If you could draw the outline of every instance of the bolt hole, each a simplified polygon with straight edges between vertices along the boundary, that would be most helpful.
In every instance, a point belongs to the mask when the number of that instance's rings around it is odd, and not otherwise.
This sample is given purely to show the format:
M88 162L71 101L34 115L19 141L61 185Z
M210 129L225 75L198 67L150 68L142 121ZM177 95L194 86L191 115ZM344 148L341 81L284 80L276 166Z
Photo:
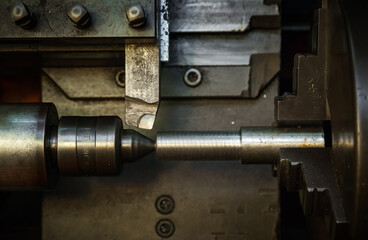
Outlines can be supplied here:
M116 75L115 80L118 86L125 88L123 87L125 87L125 83L126 79L125 76L125 72L126 71L123 70L119 71Z
M175 203L172 197L167 195L162 195L164 196L160 196L156 201L156 208L159 213L163 214L167 214L172 213L175 207Z
M191 87L195 87L199 85L200 84L202 80L202 76L201 72L198 69L192 68L185 72L184 79L185 84Z
M163 238L167 238L171 237L174 233L175 232L175 228L174 224L171 220L167 219L163 219L158 222L156 226L156 231L159 236Z
M199 76L198 75L196 72L190 72L188 75L188 79L190 82L194 82L197 81Z

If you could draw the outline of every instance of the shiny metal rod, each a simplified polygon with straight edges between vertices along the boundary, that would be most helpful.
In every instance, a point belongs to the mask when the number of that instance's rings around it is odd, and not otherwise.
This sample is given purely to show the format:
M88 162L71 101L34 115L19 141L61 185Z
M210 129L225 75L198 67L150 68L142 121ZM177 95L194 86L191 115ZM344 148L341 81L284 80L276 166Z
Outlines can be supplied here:
M165 160L240 160L244 164L262 164L273 163L277 161L280 148L321 148L325 147L324 133L322 128L286 128L264 127L245 127L236 132L159 132L157 136L156 151L158 159Z

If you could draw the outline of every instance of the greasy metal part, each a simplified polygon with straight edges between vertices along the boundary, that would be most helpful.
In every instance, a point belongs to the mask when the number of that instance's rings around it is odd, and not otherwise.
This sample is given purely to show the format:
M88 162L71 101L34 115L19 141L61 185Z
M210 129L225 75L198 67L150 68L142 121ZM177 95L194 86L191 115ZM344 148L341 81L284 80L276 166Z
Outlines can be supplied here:
M11 9L11 17L15 24L23 28L24 29L29 29L34 28L37 22L37 18L35 14L21 1L20 1L13 5Z
M289 191L299 191L301 203L304 213L306 217L312 217L312 225L313 223L313 218L322 218L323 228L319 228L320 230L311 232L310 235L315 239L323 239L317 236L322 236L321 229L325 229L328 239L349 239L348 234L349 229L348 220L343 205L343 199L337 181L335 174L335 170L330 160L331 156L331 149L327 148L323 149L280 149L280 155L277 168L277 174L279 183Z
M45 188L55 185L57 177L56 172L57 167L51 161L51 154L48 148L48 142L46 140L50 134L50 128L57 126L58 115L54 104L0 104L0 189L36 189Z
M120 136L122 129L122 123L120 118L116 117L61 117L58 129L57 152L58 165L60 173L64 175L93 175L97 176L116 175L120 173L122 164L121 160L120 141Z
M140 28L144 26L146 22L146 15L143 7L138 3L131 5L126 9L126 18L130 26L134 28Z
M76 27L79 29L85 29L90 27L92 23L91 15L90 15L88 11L84 6L79 3L75 2L69 7L66 13L67 15L74 25Z
M323 129L319 128L283 128L261 127L244 127L238 132L157 132L156 151L158 159L166 160L240 160L244 164L268 164L276 162L281 148L321 148L325 147L325 141Z
M151 140L147 138L139 133L133 130L129 129L125 130L123 130L121 134L121 156L123 161L126 162L133 162L142 157L155 150L155 143Z
M168 62L169 60L169 40L170 36L169 21L169 0L158 0L159 4L159 34L160 54L160 61L163 62Z
M38 25L30 31L25 31L14 24L9 16L9 8L14 4L14 0L2 0L0 3L0 21L3 25L0 29L0 35L1 41L13 45L16 51L20 50L18 47L25 43L25 48L29 48L39 50L41 46L51 46L51 51L61 45L66 49L69 45L78 44L77 49L82 49L83 45L89 43L93 43L93 48L97 43L111 46L111 43L119 44L147 41L154 42L156 37L155 30L156 25L155 12L155 1L147 0L140 0L140 3L145 10L147 18L145 27L138 31L130 27L125 20L125 8L137 1L129 0L124 1L118 0L101 1L89 0L84 0L79 2L85 6L88 6L88 11L94 22L88 30L81 31L72 27L66 13L67 7L76 0L51 0L45 1L41 0L27 1L29 9L39 16ZM9 46L0 44L0 48L9 51ZM61 40L64 44L59 44Z
M170 2L170 12L171 16L175 16L170 21L170 31L173 32L243 32L249 28L250 21L253 16L279 16L278 7L276 4L270 5L265 5L263 0L236 0L220 1L212 0L176 1L174 0Z
M126 44L125 55L125 72L126 76L125 101L125 122L127 125L146 129L152 129L156 116L159 104L159 65L160 61L159 54L159 47L155 44Z
M290 124L290 122L295 122L295 124L301 124L304 122L329 120L328 113L326 107L326 87L327 71L328 31L325 29L328 28L328 10L323 8L316 11L315 17L314 36L313 54L299 54L295 56L295 60L293 82L293 94L286 93L275 100L275 118L279 124Z
M280 31L276 29L277 30L254 30L245 33L213 34L204 33L181 35L173 35L170 40L170 61L165 65L174 66L229 66L250 65L250 61L252 54L265 53L279 53L281 41Z

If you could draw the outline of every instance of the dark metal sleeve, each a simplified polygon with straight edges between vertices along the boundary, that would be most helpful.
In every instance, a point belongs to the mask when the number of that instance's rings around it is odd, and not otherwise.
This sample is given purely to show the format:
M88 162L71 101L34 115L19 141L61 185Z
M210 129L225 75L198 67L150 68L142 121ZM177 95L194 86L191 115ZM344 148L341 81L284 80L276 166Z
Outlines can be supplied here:
M61 117L58 129L57 152L58 165L60 173L64 175L94 175L98 176L105 175L115 175L120 173L122 168L120 158L120 134L122 130L122 123L120 118L116 117Z

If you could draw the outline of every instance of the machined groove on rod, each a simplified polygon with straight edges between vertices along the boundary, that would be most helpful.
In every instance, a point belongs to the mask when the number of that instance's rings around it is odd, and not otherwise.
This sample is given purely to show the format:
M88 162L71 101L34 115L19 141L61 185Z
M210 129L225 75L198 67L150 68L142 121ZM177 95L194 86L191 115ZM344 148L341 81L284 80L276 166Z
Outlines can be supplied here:
M159 132L157 136L156 149L158 158L164 160L240 160L244 163L253 164L251 163L260 164L273 163L277 161L280 148L321 148L325 147L324 133L322 128L286 128L264 127L245 127L236 132Z

